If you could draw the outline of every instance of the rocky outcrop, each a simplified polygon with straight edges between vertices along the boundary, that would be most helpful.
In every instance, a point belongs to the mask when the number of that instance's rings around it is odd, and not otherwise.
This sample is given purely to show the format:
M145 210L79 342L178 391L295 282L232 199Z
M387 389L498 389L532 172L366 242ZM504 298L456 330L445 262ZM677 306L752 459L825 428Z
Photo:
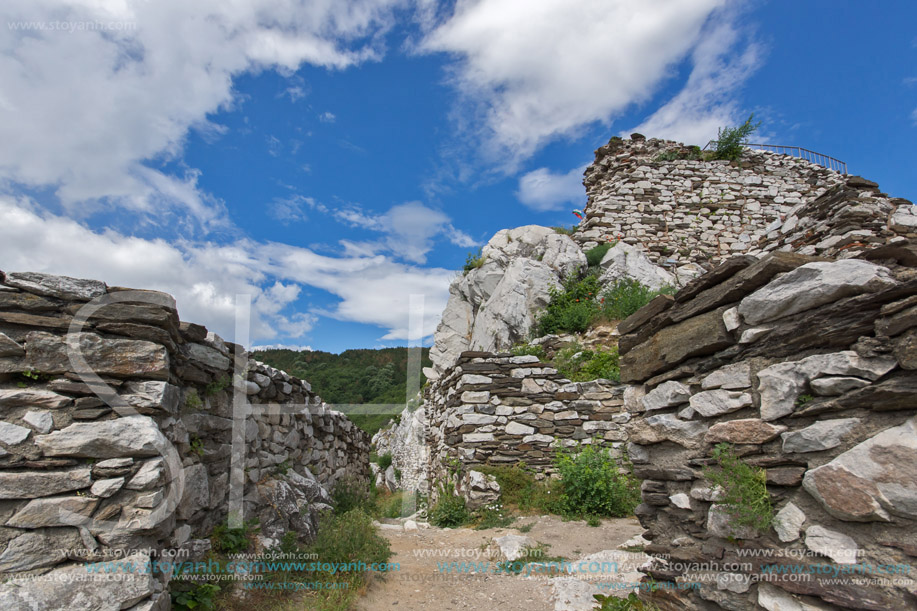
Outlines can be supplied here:
M429 448L425 442L427 422L425 407L420 407L412 411L408 407L400 414L397 424L382 429L373 436L372 442L377 455L391 454L393 467L400 471L400 487L405 490L425 494L430 490L427 475L429 456Z
M188 559L188 549L204 550L214 526L227 520L231 498L237 498L244 520L258 519L261 545L277 545L286 532L296 532L304 541L315 535L318 513L330 505L329 489L344 475L366 476L369 439L342 414L326 409L308 383L248 358L244 351L195 324L180 322L172 297L161 293L107 287L103 282L32 273L0 274L0 520L0 605L5 609L36 608L169 609L168 572L136 574L133 579L79 581L87 573L86 562L125 560L134 550L145 550L137 567L157 557Z
M916 604L914 576L901 572L892 579L881 579L874 566L909 566L917 552L913 539L917 517L917 443L917 367L910 357L917 320L910 311L917 303L917 269L902 256L883 257L868 249L857 259L829 260L779 251L759 259L736 257L694 281L668 301L646 308L621 324L622 378L633 384L629 392L643 399L630 404L629 449L637 477L643 478L643 504L636 510L651 542L646 550L669 561L646 571L657 580L681 584L656 590L651 596L663 608L699 608L713 604L726 609L842 608L861 609L911 608ZM715 444L729 443L745 463L765 469L767 490L777 515L772 526L762 531L735 523L733 513L707 477ZM903 252L913 252L908 240L886 235ZM780 573L806 574L803 580Z
M430 355L435 370L428 373L435 378L453 364L461 352L468 350L491 351L505 349L527 337L536 322L536 314L548 304L550 289L559 286L563 278L586 265L585 255L572 239L550 228L531 225L498 232L483 248L481 254L483 265L454 280L450 287L450 296L441 322L436 331Z

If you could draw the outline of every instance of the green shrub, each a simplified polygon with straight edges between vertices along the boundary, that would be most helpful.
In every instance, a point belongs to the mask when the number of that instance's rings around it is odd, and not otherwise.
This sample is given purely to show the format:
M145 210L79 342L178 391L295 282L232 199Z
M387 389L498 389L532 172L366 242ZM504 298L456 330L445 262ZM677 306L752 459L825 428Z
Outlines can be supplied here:
M338 480L332 491L332 499L335 515L342 515L358 508L371 515L376 511L376 492L374 486L367 480L348 475Z
M559 373L572 381L588 381L598 379L607 379L616 381L620 379L619 358L617 346L605 349L599 348L593 351L581 349L578 343L563 349L556 353L553 362Z
M651 602L640 600L638 596L635 592L631 592L626 598L621 598L611 595L594 594L593 596L600 605L594 611L658 611L659 607Z
M643 307L660 294L674 294L674 288L667 286L659 290L652 290L631 278L621 278L601 294L600 301L603 316L611 320L623 320Z
M562 495L560 505L566 516L578 516L589 515L611 517L630 516L640 501L639 483L632 475L620 473L615 459L611 456L608 448L599 448L593 445L584 445L574 454L561 449L556 451L554 464L559 474L562 488Z
M510 525L515 519L508 510L503 507L502 502L498 502L485 506L475 511L472 517L476 531L491 528L504 528Z
M588 267L595 267L599 265L606 254L612 247L613 243L603 243L589 250L585 253L587 261Z
M713 457L719 467L719 470L708 467L704 470L705 477L723 490L723 498L718 502L729 514L729 524L734 527L748 526L760 532L767 531L774 519L773 509L766 485L766 469L750 466L736 456L731 445L727 443L721 443L714 446Z
M203 405L203 403L195 389L190 389L185 397L184 405L185 409L190 410L195 410L200 409Z
M532 471L523 463L519 462L512 466L496 466L484 465L475 467L475 470L495 477L501 489L501 503L505 506L513 506L524 513L536 512L541 513L558 513L557 502L561 495L560 482L553 479L539 481L535 479Z
M578 227L577 225L573 225L569 227L565 226L556 226L550 227L557 233L567 235L573 235L577 231Z
M335 563L364 562L368 565L372 563L385 563L391 556L389 542L379 535L372 523L372 518L360 509L355 509L338 515L327 516L323 519L327 522L320 524L316 541L310 546L309 551L318 555L322 562Z
M467 274L471 270L479 268L484 265L486 258L482 253L482 249L480 247L477 251L469 252L466 257L466 261L463 267L463 274Z
M392 463L392 453L388 452L378 457L378 461L377 463L380 468L383 472L388 469L388 468Z
M249 536L255 529L255 522L244 522L241 528L231 528L226 524L220 524L215 527L211 535L212 548L217 552L228 553L237 553L245 551L249 548L250 543Z
M429 514L429 522L435 526L443 528L452 528L460 526L466 523L470 517L467 509L465 499L454 494L454 485L450 484L440 484L440 493L436 504L431 510Z
M173 611L210 611L214 609L214 598L221 588L214 584L206 583L188 588L188 582L182 583L176 580L173 584L174 589L170 592L172 601L172 607Z
M752 124L754 114L751 114L749 117L741 126L721 128L718 131L718 136L712 158L718 160L725 160L736 161L741 157L743 150L743 144L746 140L748 136L755 132L760 126L760 122Z
M601 306L599 299L601 288L596 274L588 274L583 278L572 277L566 280L561 288L550 288L550 302L538 321L537 325L538 333L542 335L565 332L582 332L588 329L593 320L598 316Z

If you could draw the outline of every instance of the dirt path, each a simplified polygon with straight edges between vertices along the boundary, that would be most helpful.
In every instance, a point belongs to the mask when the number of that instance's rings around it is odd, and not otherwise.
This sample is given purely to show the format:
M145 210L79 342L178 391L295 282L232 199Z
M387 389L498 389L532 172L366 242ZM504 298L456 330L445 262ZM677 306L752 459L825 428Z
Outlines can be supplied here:
M356 607L360 611L385 611L422 610L436 611L468 609L511 611L552 611L555 607L552 595L551 578L543 575L517 576L492 573L499 559L488 554L493 538L509 534L521 535L518 527L532 523L531 531L524 534L536 542L549 545L546 556L560 556L571 561L592 553L615 548L643 531L636 519L604 520L600 527L590 527L583 521L564 522L555 516L532 516L518 519L511 527L485 530L422 528L415 531L383 529L382 534L389 540L394 554L390 562L400 563L400 570L390 573L384 580L376 579ZM453 568L452 573L444 569L452 563L480 563L489 561L489 571L475 572Z

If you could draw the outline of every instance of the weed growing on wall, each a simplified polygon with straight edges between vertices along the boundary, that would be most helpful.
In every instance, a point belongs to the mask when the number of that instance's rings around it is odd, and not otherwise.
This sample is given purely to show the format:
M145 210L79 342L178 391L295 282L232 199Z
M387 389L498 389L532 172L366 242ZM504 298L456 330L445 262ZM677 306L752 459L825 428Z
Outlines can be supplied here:
M482 254L482 250L480 247L477 251L469 252L466 257L466 261L463 267L463 274L466 274L472 270L480 268L486 261L486 257Z
M724 497L718 502L730 514L730 525L734 527L749 526L761 532L767 531L774 519L773 509L766 485L766 469L750 466L736 456L731 445L726 442L714 446L713 457L720 469L706 468L703 475L713 483L723 489Z
M713 152L713 159L735 161L739 159L743 151L743 144L749 136L753 133L760 127L761 123L752 123L755 114L751 114L747 120L740 126L736 127L728 127L719 129L716 147Z
M612 247L613 243L603 243L585 252L588 267L595 267L599 265L606 254Z

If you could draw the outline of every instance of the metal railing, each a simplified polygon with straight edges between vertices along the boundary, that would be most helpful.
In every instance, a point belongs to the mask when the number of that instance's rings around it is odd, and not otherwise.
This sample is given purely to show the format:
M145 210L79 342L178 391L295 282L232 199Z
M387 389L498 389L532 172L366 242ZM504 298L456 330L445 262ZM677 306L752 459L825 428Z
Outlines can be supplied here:
M743 143L743 146L755 150L762 150L795 157L800 158L846 175L847 173L847 164L840 160L802 147L754 143ZM711 146L715 146L718 141L712 140L707 143L703 150L709 150Z

